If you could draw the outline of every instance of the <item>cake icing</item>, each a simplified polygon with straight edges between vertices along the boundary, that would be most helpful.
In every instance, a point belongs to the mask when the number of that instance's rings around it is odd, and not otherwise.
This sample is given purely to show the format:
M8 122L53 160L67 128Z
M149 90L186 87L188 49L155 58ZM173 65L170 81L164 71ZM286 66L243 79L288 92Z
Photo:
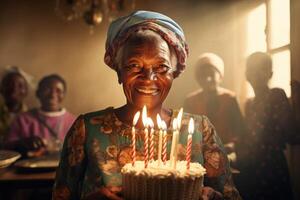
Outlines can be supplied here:
M126 164L121 171L122 175L123 187L123 194L126 200L197 200L200 198L203 184L204 175L206 171L199 163L190 163L190 169L191 170L187 171L186 166L186 161L177 161L176 168L177 169L173 169L170 164L170 161L167 161L165 165L162 162L159 166L157 161L149 162L148 167L144 169L144 161L136 161L133 167L131 163Z

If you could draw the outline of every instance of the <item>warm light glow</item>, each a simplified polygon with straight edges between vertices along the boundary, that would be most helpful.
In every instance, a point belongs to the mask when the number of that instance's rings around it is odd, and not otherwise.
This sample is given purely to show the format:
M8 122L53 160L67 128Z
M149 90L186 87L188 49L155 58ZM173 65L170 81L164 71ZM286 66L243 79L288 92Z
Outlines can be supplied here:
M174 119L173 120L173 130L176 130L178 125L177 120L177 118L176 118Z
M271 48L275 48L280 47L286 45L290 43L290 0L269 0L270 8L270 42Z
M266 43L266 37L265 33L266 23L266 6L265 4L261 4L250 12L248 15L247 20L247 45L246 54L247 56L254 52L259 51L265 52L267 48Z
M181 126L182 117L183 115L183 108L181 108L177 116L177 129L180 130Z
M153 128L154 126L153 120L149 117L147 119L147 125L151 127L149 128Z
M165 121L162 120L161 125L161 127L163 130L167 130L167 126L165 122Z
M194 119L192 118L191 117L189 121L188 130L189 134L193 134L194 132Z
M142 120L144 127L147 127L147 120L148 122L147 117L148 119L147 114L147 110L146 106L144 106L142 112Z
M133 126L135 126L140 116L140 112L139 111L134 115L133 122Z
M273 76L271 80L270 81L270 87L278 87L284 89L288 97L291 96L290 79L291 81L290 60L290 52L289 50L285 50L285 51L280 52L272 55L273 65Z
M159 129L162 129L162 122L161 118L159 114L157 114L157 125Z

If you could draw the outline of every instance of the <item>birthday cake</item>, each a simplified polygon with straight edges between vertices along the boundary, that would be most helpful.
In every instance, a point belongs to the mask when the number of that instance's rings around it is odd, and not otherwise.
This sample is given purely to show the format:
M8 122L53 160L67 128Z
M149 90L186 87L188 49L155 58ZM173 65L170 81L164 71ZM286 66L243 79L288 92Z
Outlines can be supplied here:
M172 168L168 160L165 165L161 163L159 166L157 159L156 161L149 162L147 168L144 167L144 161L136 161L134 166L130 163L127 164L122 168L123 194L126 200L194 200L198 200L201 194L201 190L203 185L203 181L205 170L200 163L190 163L190 168L187 172L187 165L186 161L177 161L176 165L176 169Z

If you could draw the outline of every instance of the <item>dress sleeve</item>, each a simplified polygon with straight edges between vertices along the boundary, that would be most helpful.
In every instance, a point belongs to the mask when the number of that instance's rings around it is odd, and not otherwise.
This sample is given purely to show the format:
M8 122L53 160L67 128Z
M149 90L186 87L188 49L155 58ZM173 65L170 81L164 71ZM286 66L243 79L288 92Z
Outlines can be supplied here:
M86 154L85 149L86 137L86 133L85 124L83 116L79 116L74 123L67 134L66 138L65 138L60 161L59 166L56 172L56 178L54 186L52 200L76 200L81 198L81 190L83 182L84 174L86 166Z
M217 135L215 130L213 126L210 122L207 117L203 117L202 122L203 144L204 166L207 172L204 180L204 185L211 187L220 192L221 192L226 200L240 200L241 198L233 182L229 164L224 148L221 141Z
M278 102L275 102L274 105L273 117L276 122L277 122L275 127L281 129L283 134L282 137L285 139L281 142L294 144L298 144L300 143L300 139L298 133L297 135L296 121L292 111L292 109L289 102L284 90L280 89L274 89L274 95L273 100Z
M244 118L241 113L240 108L236 99L237 98L232 98L231 103L231 111L230 126L232 126L232 129L233 133L232 133L234 138L233 139L235 142L240 140L241 137L246 134L246 128Z

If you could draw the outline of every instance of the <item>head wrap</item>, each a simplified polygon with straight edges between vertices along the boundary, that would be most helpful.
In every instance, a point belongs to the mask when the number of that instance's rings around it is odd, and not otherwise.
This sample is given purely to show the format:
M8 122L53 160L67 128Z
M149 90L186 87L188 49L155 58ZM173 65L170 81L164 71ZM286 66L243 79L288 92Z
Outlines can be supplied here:
M34 77L23 70L20 67L16 66L9 65L7 66L6 66L4 70L1 73L1 80L3 80L3 78L10 74L17 73L15 74L20 74L25 80L27 83L29 87L29 89L35 89L35 86Z
M222 59L217 55L213 53L205 53L201 55L198 60L197 65L200 69L202 66L209 65L215 69L221 76L222 77L224 77L224 63Z
M188 49L182 28L172 19L162 14L156 12L146 11L136 11L129 15L118 19L112 22L108 30L106 44L106 51L104 59L105 63L110 67L115 70L117 70L115 60L116 55L119 49L132 34L139 30L150 30L155 32L161 36L168 44L169 46L173 47L176 53L177 59L177 71L179 75L185 69L187 56L188 56Z

